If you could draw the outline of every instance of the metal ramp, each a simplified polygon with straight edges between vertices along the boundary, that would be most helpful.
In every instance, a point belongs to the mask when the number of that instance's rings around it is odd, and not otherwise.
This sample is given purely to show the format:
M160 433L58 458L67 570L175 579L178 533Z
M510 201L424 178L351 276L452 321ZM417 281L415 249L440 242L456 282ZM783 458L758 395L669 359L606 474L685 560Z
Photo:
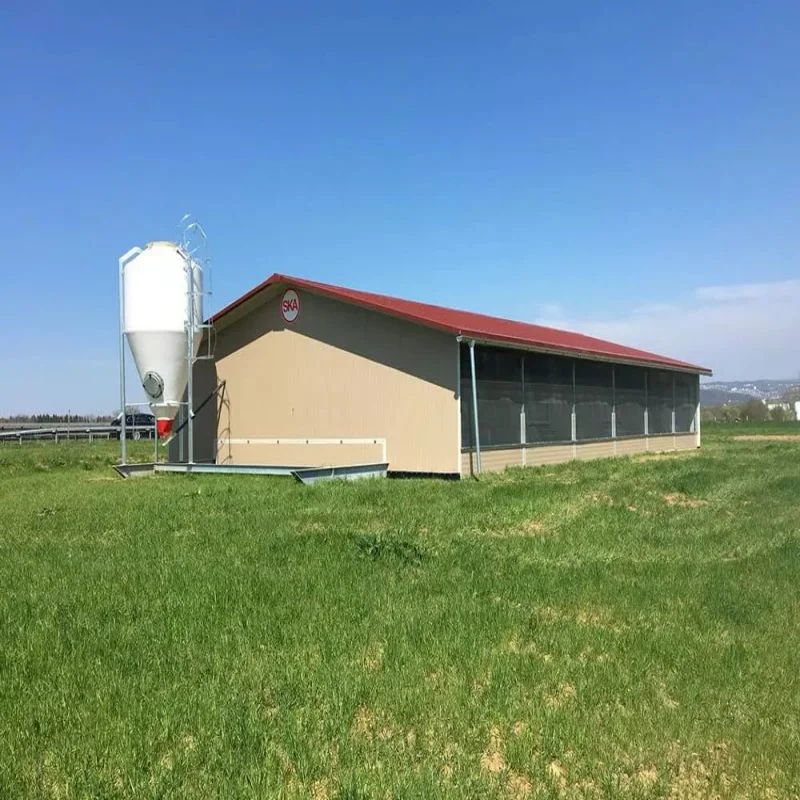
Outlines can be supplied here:
M388 462L368 464L320 466L249 465L165 463L161 463L121 464L115 465L114 469L124 478L139 477L161 473L200 474L231 474L293 477L305 485L332 480L355 480L365 478L387 477Z

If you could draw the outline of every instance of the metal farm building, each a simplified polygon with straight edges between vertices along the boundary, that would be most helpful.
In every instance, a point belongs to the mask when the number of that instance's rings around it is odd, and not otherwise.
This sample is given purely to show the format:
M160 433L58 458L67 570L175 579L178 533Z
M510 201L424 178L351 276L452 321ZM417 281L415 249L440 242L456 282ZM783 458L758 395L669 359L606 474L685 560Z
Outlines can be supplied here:
M196 457L221 464L342 465L388 462L390 472L467 476L488 470L654 451L691 449L700 446L699 374L710 374L709 369L575 333L363 292L276 274L211 318L216 332L215 361L195 364L196 406L217 387L216 402L199 409L195 426Z

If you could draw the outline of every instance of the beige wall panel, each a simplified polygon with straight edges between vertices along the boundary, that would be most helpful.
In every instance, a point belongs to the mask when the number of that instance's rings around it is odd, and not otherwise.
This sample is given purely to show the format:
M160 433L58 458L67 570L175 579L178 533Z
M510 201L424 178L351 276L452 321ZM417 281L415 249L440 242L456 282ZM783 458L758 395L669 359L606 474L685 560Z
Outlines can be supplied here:
M616 454L620 456L633 455L646 452L647 448L647 442L643 437L641 438L618 440Z
M576 447L576 458L579 460L588 460L598 458L610 457L615 455L614 441L603 441L601 442L592 442L578 443Z
M525 461L527 466L539 466L566 462L576 458L580 460L618 456L632 455L645 452L648 448L648 441L643 437L631 439L617 440L615 450L613 441L578 443L573 452L573 444L527 447ZM493 450L482 452L482 470L487 471L499 471L508 466L520 466L519 450ZM696 439L694 434L682 434L677 436L652 437L649 441L649 451L658 452L696 448ZM462 474L467 477L474 462L474 453L462 453Z
M573 446L569 444L567 445L551 445L532 447L526 448L526 465L531 466L536 466L560 463L573 459Z
M345 445L321 444L281 444L239 443L229 444L220 442L219 463L283 465L288 466L317 466L350 465L383 462L383 445L372 445L350 444Z
M667 452L676 450L675 435L651 436L648 442L648 451L656 453L663 452Z
M385 438L390 470L449 473L458 472L459 460L457 384L457 344L455 337L365 309L298 290L302 310L294 323L285 323L279 311L280 296L276 296L218 333L216 349L217 378L226 381L225 405L221 413L217 432L220 439L289 438ZM221 463L256 463L262 459L252 445L231 445L226 454L224 443L218 457ZM349 449L342 448L343 462L325 450L324 463L357 463Z
M521 448L503 450L505 449L481 450L481 470L487 472L500 471L509 466L522 466L522 452ZM474 453L462 453L462 476L467 477L477 471L477 464Z

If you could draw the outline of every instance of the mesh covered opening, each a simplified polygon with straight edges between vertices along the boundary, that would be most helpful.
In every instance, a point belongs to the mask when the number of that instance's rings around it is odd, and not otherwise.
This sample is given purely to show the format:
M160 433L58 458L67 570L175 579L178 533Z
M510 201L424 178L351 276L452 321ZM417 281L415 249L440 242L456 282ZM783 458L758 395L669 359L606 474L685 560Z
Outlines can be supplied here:
M695 417L699 388L699 376L682 373L675 373L675 410L676 432L682 433L695 432Z
M580 440L602 439L611 438L612 428L613 389L612 380L612 367L609 363L575 360L575 392L576 438Z
M674 399L673 386L673 373L664 371L650 369L648 373L647 393L648 397L648 434L663 434L672 432L672 412Z
M567 358L533 353L527 353L524 360L525 372L525 420L526 442L531 443L572 441L572 409L573 401L572 370L572 360Z
M520 352L486 347L475 347L480 442L482 446L518 445L521 440L522 378L522 357ZM461 345L462 446L474 446L474 416L472 410L472 393L470 355L468 346Z
M616 433L618 437L643 435L646 403L646 370L642 368L619 365L615 367L615 389Z
M616 437L645 435L645 410L648 418L648 433L653 435L673 433L673 408L676 432L694 432L699 383L697 375L500 348L475 346L480 442L483 447L513 447L521 444L560 443L573 441L572 415L575 410L575 437L577 441L612 439L612 411L616 411ZM470 356L469 346L463 342L460 349L461 369L461 401L462 447L475 447Z

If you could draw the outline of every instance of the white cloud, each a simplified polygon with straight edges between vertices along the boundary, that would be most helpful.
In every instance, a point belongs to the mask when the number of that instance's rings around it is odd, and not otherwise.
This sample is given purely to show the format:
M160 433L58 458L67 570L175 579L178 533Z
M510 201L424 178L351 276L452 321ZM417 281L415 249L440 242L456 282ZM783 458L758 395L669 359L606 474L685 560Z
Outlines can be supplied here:
M700 287L684 298L671 304L642 306L617 319L583 320L565 315L545 315L536 322L586 333L710 367L719 379L793 378L800 374L800 279L776 282Z
M713 303L732 303L750 301L760 301L779 300L789 295L796 297L800 296L800 280L788 280L788 281L720 286L700 287L695 292L695 296L698 300Z

